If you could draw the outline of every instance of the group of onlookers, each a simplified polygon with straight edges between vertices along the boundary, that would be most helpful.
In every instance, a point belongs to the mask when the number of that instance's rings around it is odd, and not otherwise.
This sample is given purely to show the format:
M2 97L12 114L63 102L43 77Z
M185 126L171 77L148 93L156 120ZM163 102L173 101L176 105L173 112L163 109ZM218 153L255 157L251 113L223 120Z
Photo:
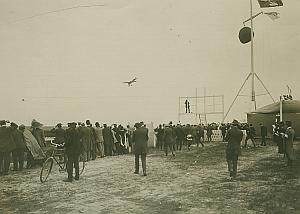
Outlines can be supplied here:
M245 147L247 146L247 142L250 138L254 147L257 147L254 140L255 132L255 128L251 125L245 124L241 124L236 120L234 120L231 125L226 134L225 139L228 143L226 149L226 159L228 164L228 168L230 175L230 177L235 178L237 175L237 170L238 158L241 152L241 141L243 137L242 129L246 131ZM284 154L287 159L287 165L292 166L295 159L294 151L293 147L293 143L295 136L295 132L292 126L292 121L282 122L276 123L273 127L273 140L278 146L278 153ZM260 123L261 142L261 146L266 146L267 127Z
M295 159L293 144L295 137L295 131L292 126L292 122L290 121L284 121L286 122L280 121L282 122L276 122L273 126L273 139L274 143L276 143L278 147L278 152L279 154L283 154L287 159L288 160L287 164L288 166L292 166Z
M101 126L98 121L93 126L89 119L85 122L69 123L67 128L63 127L61 123L57 124L50 132L54 137L53 145L59 145L64 146L68 159L68 170L72 169L72 174L75 167L75 178L79 179L78 170L78 166L79 156L86 161L94 160L98 157L101 157L126 154L133 151L136 156L136 169L135 173L138 173L138 161L140 154L142 159L143 172L146 176L146 156L148 136L148 130L143 123L136 123L134 127L127 126L126 128L121 125L114 124L109 127L106 123ZM230 124L218 124L214 123L206 125L201 124L197 125L192 125L188 124L184 125L181 124L173 125L172 121L167 124L161 125L154 129L156 137L156 147L164 151L166 156L170 153L175 156L175 150L181 150L184 144L189 151L192 144L201 145L204 147L204 138L209 142L212 140L213 130L220 130L222 134L222 140L228 142L227 147L226 154L230 176L236 177L237 161L240 150L242 137L242 130L245 130L246 135L244 147L246 148L248 140L252 141L253 147L257 147L255 140L256 131L252 124L240 123L235 120ZM30 168L38 164L42 164L45 157L42 153L47 151L50 142L46 140L45 133L42 127L43 125L35 120L32 121L30 129L22 125L18 126L17 124L12 122L0 120L0 175L7 175L9 171L11 159L13 163L13 170L23 170L25 157L27 162L26 167ZM273 140L278 146L278 153L284 154L288 161L288 166L292 165L294 159L293 148L293 143L295 132L290 121L276 123L273 127ZM260 123L261 145L266 147L267 127ZM67 181L72 180L73 176L69 176ZM34 139L35 143L30 143Z
M10 123L10 127L6 127L6 124L10 121L1 120L0 123L0 175L6 175L8 174L11 161L11 157L12 155L13 163L13 170L23 170L24 158L24 153L26 149L25 141L23 135L22 131L23 132L25 128L25 126L20 126L18 130L18 125L14 123Z
M125 128L121 125L114 124L110 126L104 123L102 127L97 121L94 127L88 119L85 123L80 122L76 123L68 123L68 127L63 127L61 123L58 123L49 133L55 138L52 142L47 139L43 125L43 124L35 120L32 121L30 128L27 128L23 125L18 126L16 123L2 120L0 122L0 175L7 175L9 172L11 162L13 162L13 171L23 170L26 162L26 168L31 168L37 165L41 165L46 157L46 154L49 148L54 148L50 145L50 141L54 145L65 146L67 151L68 141L79 142L79 146L73 153L79 154L83 160L87 161L94 160L98 157L101 157L126 154L133 150L132 140L133 132L135 128L128 126ZM73 130L76 130L76 134ZM30 135L28 139L26 138Z
M128 125L126 129L121 125L113 124L111 127L104 123L102 127L99 122L96 122L94 127L89 119L84 123L69 123L69 125L76 125L76 129L79 133L79 139L82 145L82 149L84 158L87 161L96 159L97 156L101 157L108 156L125 154L129 152L131 145L131 137L133 129ZM64 142L65 130L62 126L62 124L57 124L56 127L51 130L55 135L55 139L54 142L60 144Z
M97 156L102 158L106 156L120 155L129 153L132 149L132 136L134 128L129 126L125 127L121 125L114 124L110 126L104 124L101 126L99 122L96 122L94 127L89 119L85 123L81 122L76 123L74 122L68 124L68 127L76 125L75 126L79 133L78 138L81 143L82 147L82 153L84 157L85 161L95 160ZM55 134L54 143L59 144L63 144L66 140L65 138L66 134L66 130L61 126L63 125L59 123L50 131Z
M204 126L203 124L197 125L192 125L188 124L184 125L180 124L175 125L171 122L168 123L170 124L166 124L160 125L154 130L156 135L156 147L161 149L165 151L165 154L167 157L169 149L173 156L175 156L175 150L182 150L182 145L186 145L188 150L190 150L191 145L196 144L198 148L200 143L204 148L204 144L203 144L205 136L205 131L208 143L211 141L211 137L213 133L212 131L216 128L211 125Z
M237 163L241 148L247 148L247 144L249 140L252 142L254 148L258 147L255 137L257 137L255 128L252 124L244 123L239 123L236 119L232 123L222 124L215 126L210 125L204 126L203 124L195 125L180 125L182 124L173 125L171 121L168 125L159 125L155 130L157 141L157 148L164 149L166 155L168 155L168 149L170 150L173 156L175 156L174 150L182 150L182 145L186 145L189 151L191 144L195 144L199 147L199 143L203 145L205 134L208 142L211 141L212 131L216 129L220 130L222 135L222 140L227 142L226 155L230 177L235 177L237 174ZM295 132L290 121L275 123L273 130L273 140L278 146L278 152L284 154L288 161L288 165L291 166L295 157L293 151L293 143ZM260 123L260 135L261 141L260 146L266 146L266 140L268 132L267 128L264 124ZM241 145L242 140L244 135L246 135L244 139L244 145Z
M65 136L65 149L68 159L67 164L68 178L63 181L69 182L73 182L73 168L75 168L75 180L79 180L79 158L81 154L85 161L95 160L97 156L103 157L106 156L119 155L128 153L134 146L135 162L135 173L139 174L139 157L141 156L142 161L143 175L146 176L146 159L148 136L148 130L142 122L135 124L134 129L128 125L126 129L121 125L117 126L115 123L110 127L105 124L104 123L102 128L97 121L94 128L88 119L85 124L72 122L68 124L68 128L63 135L62 132L61 124L58 124L52 131L56 135L55 139L61 136Z

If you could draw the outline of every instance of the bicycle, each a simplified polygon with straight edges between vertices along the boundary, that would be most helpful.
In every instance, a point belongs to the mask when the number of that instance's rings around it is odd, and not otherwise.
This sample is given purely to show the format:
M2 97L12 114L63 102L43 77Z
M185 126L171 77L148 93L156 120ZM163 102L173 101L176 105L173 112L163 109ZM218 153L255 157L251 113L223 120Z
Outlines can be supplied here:
M55 161L59 167L59 172L66 172L67 169L66 164L67 163L65 154L64 145L58 144L56 144L52 142L49 143L53 146L54 146L54 149L52 151L50 156L44 161L40 174L40 180L43 184L47 180L52 170L54 162ZM81 176L85 168L86 163L85 162L82 158L80 158L79 163L79 173Z

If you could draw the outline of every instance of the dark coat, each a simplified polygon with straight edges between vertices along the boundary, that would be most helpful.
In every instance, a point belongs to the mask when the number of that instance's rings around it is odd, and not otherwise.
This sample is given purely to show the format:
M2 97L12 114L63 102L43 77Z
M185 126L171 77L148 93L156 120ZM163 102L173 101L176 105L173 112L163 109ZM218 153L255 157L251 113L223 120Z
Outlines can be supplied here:
M223 124L220 128L223 136L227 135L226 134L226 126L224 125Z
M87 127L90 129L91 135L91 145L95 145L96 143L96 133L94 127L90 126Z
M170 127L166 127L164 133L164 141L165 145L170 145L175 143L176 137L175 131Z
M82 151L82 145L80 141L80 134L78 130L74 128L70 128L66 130L66 134L65 149L67 156L70 157L70 156L75 157L80 155Z
M149 138L148 135L148 129L144 127L139 127L141 128L137 128L133 133L133 137L132 139L134 143L134 153L137 154L143 154L147 153L148 148L147 143Z
M254 127L252 126L250 126L246 128L246 133L248 137L253 138L255 136L256 132Z
M114 141L113 134L110 128L108 127L104 127L102 131L103 135L104 144L107 145L112 145Z
M79 127L78 130L80 134L81 140L83 147L84 151L90 151L91 149L92 141L94 136L93 135L92 129L88 127L84 127L86 126L82 127Z
M265 126L261 126L261 136L267 136L267 127Z
M288 156L291 160L295 160L295 157L293 145L295 132L293 128L289 127L288 129L287 127L285 138L286 136L285 143L285 151Z
M182 127L178 126L175 128L176 137L181 140L184 139L184 135L185 135L183 130Z
M12 129L11 127L7 127L3 126L4 127L0 127L0 152L9 152L13 151L16 147L16 146L13 140L12 135Z
M58 128L56 129L52 129L51 132L53 132L55 134L55 138L54 142L58 144L62 144L65 143L65 137L66 131L62 128Z
M203 126L200 126L199 129L199 133L200 137L204 138L204 132L205 134Z
M16 147L16 149L22 150L26 150L27 147L26 146L25 139L23 134L20 130L16 129L13 129L11 133L12 138Z
M209 125L207 128L207 136L211 136L213 134L212 129L211 125L210 127Z
M156 128L155 130L157 139L158 141L162 141L163 140L164 130L165 129L160 128Z
M227 159L231 159L233 156L240 155L241 151L241 141L243 137L243 132L236 127L234 126L228 130L225 138L228 142L226 150L226 157Z

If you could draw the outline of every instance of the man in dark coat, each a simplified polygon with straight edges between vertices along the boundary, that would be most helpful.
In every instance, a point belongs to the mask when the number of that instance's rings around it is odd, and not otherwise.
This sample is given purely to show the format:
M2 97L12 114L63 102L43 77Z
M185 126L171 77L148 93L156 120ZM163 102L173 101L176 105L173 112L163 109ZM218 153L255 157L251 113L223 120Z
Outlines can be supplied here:
M55 138L54 142L57 144L61 144L61 145L65 143L65 135L66 131L62 128L62 124L60 123L59 123L50 131L55 134Z
M116 149L114 150L116 150L115 154L120 155L122 154L121 145L121 137L119 129L120 128L116 125L118 124L113 124L112 132L114 137L114 144Z
M208 124L206 131L207 130L206 136L207 134L207 141L210 142L212 141L212 138L211 137L213 133L212 131L212 127L211 124Z
M205 137L204 125L202 124L201 123L199 131L200 139L204 144L204 135Z
M107 126L107 124L104 124L104 127L102 131L103 135L104 145L105 156L112 156L113 145L114 141L113 134L110 127Z
M256 133L255 129L251 123L250 126L247 124L245 129L246 131L247 137L246 135L245 143L244 147L247 148L247 143L249 139L250 139L253 144L253 147L256 148L255 139L254 141L255 131Z
M261 140L261 146L266 146L266 141L267 131L267 127L262 124L260 124L261 132L261 138L262 142Z
M12 129L10 127L6 127L6 121L3 120L1 121L0 122L0 164L1 174L6 175L8 174L10 163L10 154L16 147L12 138L11 131L12 133Z
M241 141L243 137L243 133L238 127L239 124L237 120L234 120L232 124L232 126L227 132L225 139L228 141L226 149L226 158L228 166L229 174L230 172L230 177L236 177L237 173L238 156L239 156L241 152L241 147L240 149L241 143Z
M226 133L227 130L225 124L222 123L220 128L222 135L222 140L224 143L225 139Z
M196 140L195 138L196 142L198 148L199 146L199 142L202 146L203 147L204 147L203 140L204 142L204 138L202 138L202 135L204 135L204 131L202 127L199 125L198 125L196 129Z
M283 135L286 131L286 127L287 128L282 120L280 123L279 121L277 132L278 130L278 135L279 135L277 144L278 146L278 153L280 154L284 154L285 156L285 137L284 139Z
M178 123L175 129L176 137L176 142L177 150L182 150L182 146L184 138L184 132L182 126L179 124Z
M163 141L164 129L163 129L161 124L160 123L159 127L154 130L156 134L157 144L157 146L156 144L157 148L160 148L160 150L163 150L163 146L164 142Z
M13 167L15 171L18 170L23 170L24 162L24 153L26 150L26 146L25 139L23 133L19 130L18 129L18 125L14 123L11 123L12 133L11 131L12 138L16 147L12 152L13 162Z
M90 154L92 160L95 160L97 155L96 152L96 133L94 128L93 127L91 122L89 121L91 120L86 120L86 124L89 129L90 129L91 133L91 139Z
M133 140L132 138L134 145L135 163L135 172L133 173L138 174L139 172L139 156L141 156L142 165L143 171L143 175L146 176L146 158L147 150L148 134L148 129L145 127L144 127L142 123L137 123L136 125L136 129L133 133Z
M63 181L68 182L72 182L73 180L73 168L75 168L75 180L79 180L79 157L82 150L82 145L80 141L80 134L78 130L76 128L76 124L74 121L73 123L69 123L69 127L66 131L66 135L65 150L68 160L67 162L67 166L68 178Z
M176 140L176 136L175 132L172 127L172 123L170 121L170 124L166 126L165 130L164 131L164 144L165 154L167 157L168 153L168 148L170 149L173 156L175 156L175 154L173 148L174 143L175 145Z
M83 154L85 161L90 161L91 157L91 150L92 146L93 134L92 130L88 127L86 127L84 123L80 123L81 125L79 128L78 126L78 130L80 134L81 140L83 147Z
M295 159L293 144L294 142L295 131L292 127L292 122L290 121L286 121L286 125L287 127L286 131L284 135L285 141L285 151L286 157L288 161L287 165L290 166L292 166Z

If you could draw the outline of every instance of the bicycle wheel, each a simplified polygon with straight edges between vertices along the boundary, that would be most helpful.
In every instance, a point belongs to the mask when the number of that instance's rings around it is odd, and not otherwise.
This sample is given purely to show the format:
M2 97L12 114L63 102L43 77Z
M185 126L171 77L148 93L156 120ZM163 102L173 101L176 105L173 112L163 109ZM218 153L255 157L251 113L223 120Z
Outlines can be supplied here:
M41 170L40 176L40 180L43 184L46 181L52 169L54 160L53 161L53 157L49 157L44 163Z
M84 170L86 165L85 161L80 161L79 164L79 173L81 176Z

